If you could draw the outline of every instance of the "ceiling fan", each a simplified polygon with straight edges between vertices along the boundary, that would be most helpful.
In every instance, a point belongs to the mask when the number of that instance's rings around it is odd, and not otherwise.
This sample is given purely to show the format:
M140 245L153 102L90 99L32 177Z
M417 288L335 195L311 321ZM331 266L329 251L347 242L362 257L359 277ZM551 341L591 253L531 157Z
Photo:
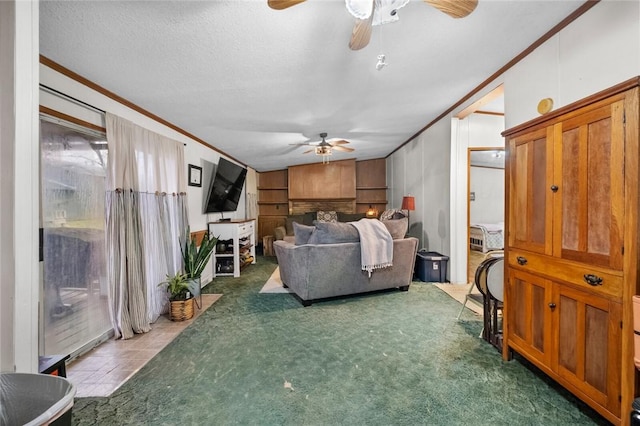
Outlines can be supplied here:
M355 149L343 146L349 143L349 141L343 140L339 140L331 142L326 142L327 133L324 132L319 134L322 140L318 143L307 142L303 143L291 144L289 145L304 146L309 146L313 148L303 152L303 154L314 152L318 155L326 156L331 155L333 150L345 152L353 152Z
M349 46L351 50L358 50L363 48L368 45L371 35L372 26L398 21L397 11L408 3L410 0L345 0L346 7L350 14L356 18ZM478 0L423 0L428 4L434 7L444 13L454 18L461 18L467 16L476 8ZM267 0L269 7L276 10L280 10L289 8L307 0Z

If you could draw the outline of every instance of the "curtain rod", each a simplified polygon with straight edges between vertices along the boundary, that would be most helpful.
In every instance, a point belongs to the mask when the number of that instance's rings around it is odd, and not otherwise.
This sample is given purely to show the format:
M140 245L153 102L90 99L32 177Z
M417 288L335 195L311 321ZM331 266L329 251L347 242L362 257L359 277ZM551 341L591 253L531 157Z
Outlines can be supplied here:
M63 98L68 100L79 105L103 114L107 112L90 104L68 95L50 87L43 84L39 84L40 88L45 91Z
M82 106L86 108L102 114L106 114L106 111L96 107L90 104L68 95L50 87L43 84L39 84L40 88L45 91L50 93L56 96L58 96L76 104ZM187 144L183 142L183 146L187 146Z

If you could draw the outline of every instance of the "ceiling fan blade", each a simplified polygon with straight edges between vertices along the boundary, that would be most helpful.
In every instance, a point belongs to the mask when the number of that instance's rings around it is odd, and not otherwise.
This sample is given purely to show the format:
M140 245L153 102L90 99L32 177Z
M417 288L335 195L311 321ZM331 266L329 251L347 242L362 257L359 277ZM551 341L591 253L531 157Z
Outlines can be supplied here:
M357 20L353 28L352 35L349 44L349 48L352 50L359 50L367 46L369 42L371 37L372 28L373 12L368 20Z
M330 142L330 145L334 146L339 145L349 144L351 142L344 140L340 140L336 141Z
M339 145L337 146L333 146L332 149L334 149L338 151L347 152L352 152L356 149L352 148L350 148Z
M423 0L428 4L436 8L442 12L454 18L460 18L465 17L471 13L477 7L478 0Z
M268 0L268 6L273 9L278 10L282 10L296 5L305 1L306 0Z

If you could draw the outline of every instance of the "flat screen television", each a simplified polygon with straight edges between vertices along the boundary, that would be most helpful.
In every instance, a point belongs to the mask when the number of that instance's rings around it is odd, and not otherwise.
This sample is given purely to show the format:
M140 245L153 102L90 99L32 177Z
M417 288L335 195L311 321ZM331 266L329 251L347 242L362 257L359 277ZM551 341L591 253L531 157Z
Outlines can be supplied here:
M214 177L210 187L205 210L205 213L222 212L233 212L237 210L238 202L244 185L247 169L229 161L221 157L218 163Z

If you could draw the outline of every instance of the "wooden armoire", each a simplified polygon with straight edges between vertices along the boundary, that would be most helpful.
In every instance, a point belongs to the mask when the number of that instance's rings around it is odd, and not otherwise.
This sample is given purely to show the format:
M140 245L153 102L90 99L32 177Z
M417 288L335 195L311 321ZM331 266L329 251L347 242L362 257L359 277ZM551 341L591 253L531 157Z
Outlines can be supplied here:
M639 243L639 187L638 183L639 141L639 88L640 78L636 77L609 89L505 131L507 152L506 183L506 244L503 355L507 360L515 350L615 424L628 424L632 401L635 396L636 373L633 362L633 329L632 296L638 293Z

